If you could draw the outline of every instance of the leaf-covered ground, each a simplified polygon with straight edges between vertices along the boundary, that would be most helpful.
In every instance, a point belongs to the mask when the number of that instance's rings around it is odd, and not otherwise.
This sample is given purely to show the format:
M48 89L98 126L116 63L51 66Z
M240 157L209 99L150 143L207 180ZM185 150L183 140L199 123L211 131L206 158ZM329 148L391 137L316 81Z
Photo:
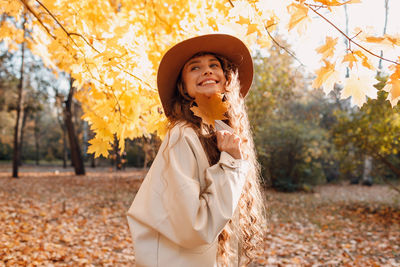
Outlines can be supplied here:
M131 203L145 173L137 170L118 172L107 169L90 170L86 177L78 177L69 172L63 172L48 168L22 168L21 179L12 179L8 169L0 169L0 266L134 266L134 251L126 220L125 214ZM269 222L266 231L266 240L262 255L255 266L400 266L400 195L386 186L376 185L371 187L330 185L316 188L315 193L299 193L287 194L268 191L266 195L268 207Z

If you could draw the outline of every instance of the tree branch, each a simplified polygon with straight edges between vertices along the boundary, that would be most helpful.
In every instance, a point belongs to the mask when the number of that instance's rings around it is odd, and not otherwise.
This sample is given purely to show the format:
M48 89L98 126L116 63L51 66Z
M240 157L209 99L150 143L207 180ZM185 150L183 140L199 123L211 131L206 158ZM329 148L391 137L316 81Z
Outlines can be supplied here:
M376 57L388 62L398 65L400 64L399 62L396 62L382 57L372 52L366 48L356 42L345 33L341 30L333 23L311 6L310 4L304 3L307 6L315 13L322 18L333 27L338 31L346 38L350 41L349 42L354 44L366 52Z
M279 44L276 40L271 34L268 29L270 27L276 24L272 24L268 26L266 26L264 27L268 35L277 46L285 51L297 61L301 64L301 66L305 67L305 65L293 54L295 53L293 53L285 47Z
M38 21L46 31L49 35L50 36L55 40L56 38L55 36L51 34L50 30L46 27L36 12L30 7L26 1L27 0L20 0L25 7Z
M400 176L400 170L397 168L384 157L374 150L371 150L371 152L372 156L373 156L382 162L387 166L388 166L391 171L395 173L399 178ZM398 188L394 185L387 179L383 176L382 179L383 177L384 182L390 186L393 189L399 193L400 193L400 189Z

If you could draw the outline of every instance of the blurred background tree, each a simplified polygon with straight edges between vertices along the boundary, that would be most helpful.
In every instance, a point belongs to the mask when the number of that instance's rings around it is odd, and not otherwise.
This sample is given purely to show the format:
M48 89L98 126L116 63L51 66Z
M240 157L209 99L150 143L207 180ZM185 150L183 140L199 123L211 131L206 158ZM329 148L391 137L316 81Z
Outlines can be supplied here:
M335 157L335 149L330 140L329 128L334 122L332 112L336 103L325 97L322 91L312 90L309 86L309 77L304 76L304 70L300 67L294 67L293 58L277 46L272 46L267 55L258 54L255 58L255 79L253 88L246 100L248 107L249 115L255 138L255 143L261 165L264 182L266 186L271 186L283 191L310 190L310 186L338 178L335 168L337 164ZM290 47L283 39L278 42L285 47Z
M335 145L341 150L341 156L347 158L347 166L342 166L341 172L354 176L354 171L363 169L364 158L370 156L374 162L371 174L375 179L375 181L383 180L390 183L391 180L400 178L400 168L398 167L400 162L399 153L400 131L400 110L398 106L392 108L389 102L385 100L388 93L382 90L384 84L387 79L386 75L385 77L376 77L381 81L374 86L379 90L377 99L369 99L367 103L360 109L353 109L349 111L337 110L335 114L337 122L332 130ZM363 171L358 171L358 177L353 177L359 180Z

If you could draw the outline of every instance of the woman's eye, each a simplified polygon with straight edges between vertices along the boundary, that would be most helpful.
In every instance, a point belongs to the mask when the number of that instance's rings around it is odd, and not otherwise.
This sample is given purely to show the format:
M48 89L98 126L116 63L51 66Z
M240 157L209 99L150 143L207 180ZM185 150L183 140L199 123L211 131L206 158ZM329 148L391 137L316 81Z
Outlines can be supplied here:
M198 66L194 66L190 69L192 70L190 71L197 70L200 68Z
M219 67L219 65L215 63L216 64L211 64L210 67L212 68Z

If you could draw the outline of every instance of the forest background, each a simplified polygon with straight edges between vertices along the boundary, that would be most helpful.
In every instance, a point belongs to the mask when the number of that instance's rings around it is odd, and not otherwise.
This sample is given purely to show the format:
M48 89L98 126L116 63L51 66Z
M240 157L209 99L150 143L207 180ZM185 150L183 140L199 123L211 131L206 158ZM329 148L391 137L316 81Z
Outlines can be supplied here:
M350 212L382 215L386 223L392 224L399 215L400 141L400 115L397 103L400 98L399 35L391 0L380 0L382 25L374 30L364 25L352 25L352 6L362 5L364 1L355 0L345 1L327 0L305 1L194 1L50 1L0 0L0 167L3 178L23 176L20 184L7 181L0 196L7 198L23 189L23 184L38 182L32 200L43 190L51 196L56 189L47 187L54 175L70 186L69 193L61 192L60 212L51 216L50 208L45 212L46 224L58 216L69 218L83 209L84 213L89 211L64 199L77 184L86 183L97 188L93 183L111 177L104 185L111 181L121 186L121 177L132 177L135 189L154 158L164 134L165 123L155 85L156 68L163 53L173 44L183 39L203 33L220 32L234 34L246 42L252 51L255 70L254 83L246 101L261 170L263 187L267 190L275 190L266 202L275 203L275 211L292 209L299 195L275 195L277 191L311 193L314 199L320 199L321 192L333 197L330 185L359 184L376 187L379 191L364 191L386 197L387 202L376 205L375 198L363 206L332 203L331 210L348 217ZM398 234L383 240L386 245L374 261L383 264L400 261L395 245L400 238ZM112 188L110 197L104 197L102 218L115 211L110 206L120 203L123 211L131 200L121 191L121 197ZM352 253L354 234L339 253L348 260L356 262L357 244ZM285 225L285 221L307 212L297 210L291 215L272 219L276 227ZM289 263L314 263L314 259L296 259L294 246ZM266 246L262 262L281 253ZM66 253L58 251L57 260L71 262ZM332 230L327 222L320 221L311 225ZM328 202L306 205L303 209L309 211ZM324 23L328 28L317 33L314 25ZM57 238L56 244L70 244L72 239ZM79 259L93 257L99 262L102 257L76 254ZM354 189L342 188L343 194L352 195ZM10 201L9 209L16 211L19 206ZM331 258L333 265L347 262L342 259L336 262ZM6 245L2 251L17 251ZM324 256L317 260L325 263L328 257ZM373 264L361 257L361 263ZM328 190L320 189L320 185L327 185ZM82 175L86 175L87 180L78 180ZM97 172L103 172L105 177L99 177ZM305 50L316 51L308 55ZM292 231L292 226L282 230Z
M256 74L253 88L247 102L265 185L291 191L326 182L345 180L358 181L362 179L367 183L396 180L400 174L398 150L399 134L399 119L397 102L398 78L396 72L391 76L386 63L397 63L383 58L383 48L391 56L398 51L398 33L387 33L390 6L388 1L382 1L383 37L371 37L373 33L370 27L360 31L362 25L355 25L359 31L354 38L349 38L349 21L352 17L346 6L360 5L359 1L317 1L313 6L303 1L288 3L288 28L291 34L286 39L276 26L285 22L282 11L285 6L268 3L255 7L264 18L267 31L261 34L255 10L251 16L250 1L212 3L229 11L226 16L237 24L229 27L208 17L196 32L215 31L216 27L228 31L236 30L253 49ZM60 19L55 17L62 7L40 2L6 1L8 5L3 12L1 25L2 31L1 76L0 99L1 103L0 160L7 162L13 159L13 176L17 176L17 166L26 163L37 164L62 163L64 168L72 163L77 174L84 173L83 161L92 166L99 164L113 164L118 168L123 166L147 167L154 157L160 143L157 135L162 137L164 118L159 115L160 108L153 90L145 87L153 80L143 70L133 69L128 81L135 84L133 90L126 89L129 83L118 81L126 70L117 71L128 62L106 63L126 57L129 51L114 40L103 52L94 55L91 63L90 54L74 62L67 56L85 49L95 50L102 46L100 36L107 41L107 33L99 30L90 33L89 24L99 23L92 13L73 13L74 16L88 16L82 26L75 20L76 31L81 26L85 33L68 32ZM328 21L330 13L346 20L342 34L333 27L324 45L324 36L320 36L320 44L314 48L320 55L326 66L316 70L317 77L295 56L287 39L304 38L305 23L312 16L303 11L307 8L326 12L312 25ZM374 45L362 51L350 46L360 35ZM342 69L330 68L330 59L344 49ZM125 3L107 2L107 6L116 14L123 13ZM181 38L182 33L161 26L166 36ZM122 31L119 41L140 43ZM111 163L95 159L91 154L107 156L111 152ZM112 67L114 73L101 75L101 66ZM182 27L191 22L182 11ZM377 44L381 55L368 55ZM358 73L363 69L372 70L367 78ZM41 19L35 8L49 13ZM356 75L363 83L349 82ZM333 8L344 10L345 17L337 11L333 12ZM140 58L138 66L150 63ZM73 22L66 15L64 25ZM308 65L316 63L302 56ZM268 12L262 6L276 7ZM124 24L123 19L109 16L109 20L118 19ZM267 27L276 30L274 37ZM75 69L82 71L74 77ZM142 27L149 24L140 20ZM161 51L150 51L158 56ZM147 112L146 105L154 112ZM76 35L80 43L71 37ZM75 8L85 7L82 3ZM53 14L48 8L54 7ZM397 29L396 25L388 28Z

